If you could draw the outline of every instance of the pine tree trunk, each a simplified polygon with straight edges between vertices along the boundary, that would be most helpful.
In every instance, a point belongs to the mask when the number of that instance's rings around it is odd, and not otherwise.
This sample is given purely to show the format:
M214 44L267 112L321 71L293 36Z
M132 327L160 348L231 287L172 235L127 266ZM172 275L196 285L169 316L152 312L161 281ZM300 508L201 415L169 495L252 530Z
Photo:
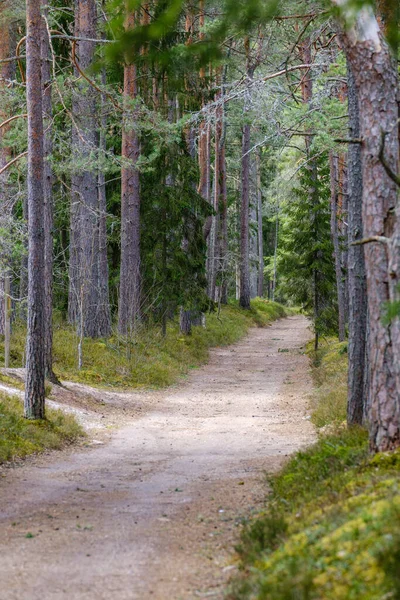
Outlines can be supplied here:
M98 237L99 244L98 261L98 314L97 318L99 335L108 337L111 333L111 315L109 295L109 274L107 244L107 208L106 187L105 174L101 169L98 173L98 226L99 230ZM101 153L105 154L106 148L107 117L105 113L105 99L102 95L101 102L101 109L99 147ZM106 86L106 75L103 69L102 76L102 85Z
M137 98L138 93L137 82L137 68L135 64L131 64L124 67L124 92L125 106L124 125L122 137L122 155L124 160L130 162L130 166L123 166L121 174L121 247L120 288L118 328L121 335L131 335L135 331L140 315L140 183L139 172L136 166L140 153L140 144L139 135L135 128L136 111L132 104ZM135 22L135 15L131 14L126 18L126 29L133 27Z
M250 309L250 267L249 262L250 258L249 253L249 212L250 190L250 143L251 129L250 124L245 124L243 128L242 139L242 167L241 180L242 182L240 218L240 292L239 305L245 309Z
M338 222L338 207L339 171L338 158L331 150L329 159L330 163L331 202L331 235L334 251L334 255L336 279L338 310L339 341L343 342L346 337L346 330L345 325L346 321L345 306L345 291L342 273L341 253L340 248Z
M251 97L251 93L248 87L245 92L244 111L244 119L245 123L242 129L242 137L241 178L241 194L240 217L240 290L239 305L245 309L250 309L250 273L249 224L250 192L250 161L251 125L246 122L250 108ZM250 83L253 75L249 65L250 58L249 54L250 45L249 38L246 38L245 43L247 66L247 83Z
M41 41L42 23L40 7L40 0L26 0L27 34L26 44L27 64L27 80L28 144L28 242L29 249L28 270L28 323L26 353L26 378L24 412L26 419L43 419L45 415L45 298L44 290L45 272L44 200L43 193L44 166L42 86L41 61Z
M349 311L348 340L348 358L349 362L348 377L348 391L347 420L349 425L362 424L366 405L364 393L366 346L367 316L367 301L364 250L363 246L354 246L353 242L361 240L363 228L362 219L362 206L363 188L361 154L361 146L357 144L350 144L348 151L348 285ZM360 137L359 111L357 92L352 71L348 65L348 99L349 121L349 139L356 139Z
M260 154L258 151L256 160L257 172L257 223L258 245L258 295L261 299L264 294L264 278L263 233L262 196L261 183L261 161Z
M99 326L99 228L98 181L96 170L90 163L92 155L98 150L97 118L98 100L98 92L81 78L73 97L73 114L76 125L73 136L74 150L80 163L71 181L73 195L72 202L79 204L79 214L74 217L79 218L78 233L78 274L70 283L77 287L78 309L78 325L83 328L83 335L93 338L108 334L110 330L102 331ZM97 11L95 0L78 0L76 4L75 25L75 37L96 39ZM95 49L94 42L81 40L77 44L77 59L82 70L86 70L93 64ZM75 224L72 224L71 241L76 242Z
M371 9L364 8L358 19L357 26L345 32L343 37L347 58L355 77L360 107L360 135L363 142L361 150L363 185L363 235L366 240L377 236L387 238L387 243L373 242L365 244L365 262L367 282L369 325L370 387L369 392L370 404L368 412L371 450L384 451L398 447L400 443L400 330L398 317L387 326L383 321L385 305L396 297L396 289L400 281L399 257L400 251L400 214L393 214L397 204L398 191L396 185L388 176L380 159L382 144L382 135L386 134L384 153L385 161L396 174L399 168L398 107L397 101L398 87L397 66L383 38Z

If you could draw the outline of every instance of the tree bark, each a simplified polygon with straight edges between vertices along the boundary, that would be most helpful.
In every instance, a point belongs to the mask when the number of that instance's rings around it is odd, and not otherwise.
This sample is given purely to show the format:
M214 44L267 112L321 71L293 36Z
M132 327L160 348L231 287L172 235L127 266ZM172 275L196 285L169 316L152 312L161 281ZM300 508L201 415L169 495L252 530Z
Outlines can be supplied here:
M362 239L363 226L362 221L362 207L363 187L361 153L361 146L357 144L350 144L348 151L348 285L349 310L348 333L348 358L349 362L348 379L348 390L347 421L349 425L359 424L363 423L366 405L364 393L366 362L367 302L366 279L364 257L364 249L361 245L356 246L352 244ZM350 65L348 65L348 99L349 121L349 139L359 139L360 133L358 96L353 74Z
M249 87L246 91L244 107L244 124L242 130L242 147L241 170L241 179L242 183L241 194L240 219L240 292L239 305L245 309L250 309L250 266L249 262L250 258L249 247L249 216L250 194L250 161L251 125L247 121L249 117L251 95ZM249 66L249 39L247 38L245 43L247 62L247 82L250 83L253 74Z
M25 417L31 419L43 419L45 415L45 354L44 350L45 336L45 298L44 291L45 269L44 206L43 189L44 167L42 85L41 60L41 41L42 23L40 7L40 0L27 0L26 5L27 33L26 45L27 63L26 84L27 96L28 130L28 242L29 249L28 270L28 323L26 353L26 377L24 411Z
M122 154L124 161L128 161L130 165L122 167L121 178L121 251L120 282L120 291L118 325L119 333L123 335L129 335L133 334L140 318L140 187L139 171L136 166L140 153L140 142L138 132L135 128L136 111L134 103L138 96L137 77L137 68L135 64L126 64L124 68L124 97L125 105L124 124L122 138ZM135 15L131 13L127 17L125 26L127 30L135 25Z
M400 330L398 317L387 326L383 321L385 305L396 298L400 277L399 259L400 249L400 215L397 201L398 191L396 185L387 174L380 158L382 146L382 136L385 135L384 160L396 174L399 168L398 107L397 101L398 87L397 66L379 29L377 21L371 9L366 8L361 11L355 27L345 31L343 37L347 58L354 74L358 93L360 112L360 135L363 142L361 150L363 185L363 233L365 239L377 236L387 238L388 243L373 242L365 245L365 263L367 278L368 308L370 332L369 336L370 402L368 413L371 450L384 451L398 447L400 443L400 415L399 404L400 382Z
M263 229L262 200L261 177L261 161L260 152L258 152L256 160L257 172L257 224L258 246L258 291L257 293L258 297L262 298L264 294L264 267L263 244Z
M73 95L73 113L74 117L73 136L73 146L80 163L72 178L70 260L70 298L69 319L83 329L83 334L91 338L108 336L110 332L108 285L104 280L104 265L107 260L107 248L104 238L104 212L100 207L99 202L104 203L104 185L99 187L98 172L96 166L92 164L93 157L99 157L99 137L98 132L99 122L97 116L99 100L99 94L94 88L81 78ZM81 69L86 70L93 64L96 44L92 40L97 38L97 9L95 0L77 0L75 12L75 36L82 38L77 44L76 49L77 60ZM103 240L100 246L100 234Z

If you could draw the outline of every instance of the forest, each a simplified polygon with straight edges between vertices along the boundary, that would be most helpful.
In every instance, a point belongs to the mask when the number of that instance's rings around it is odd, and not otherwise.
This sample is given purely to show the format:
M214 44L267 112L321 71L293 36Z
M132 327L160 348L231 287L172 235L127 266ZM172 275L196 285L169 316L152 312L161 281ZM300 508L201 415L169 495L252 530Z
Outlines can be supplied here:
M363 588L319 588L314 576L300 578L304 563L295 568L286 555L272 555L294 526L280 500L284 497L301 513L286 483L289 478L305 504L338 485L335 478L358 477L360 463L388 455L396 474L400 441L400 103L399 77L400 5L396 0L55 0L0 0L0 360L5 361L0 381L8 386L16 372L23 370L23 419L46 428L49 390L63 389L64 381L122 389L163 387L207 360L208 347L237 343L251 325L266 326L285 315L294 328L287 340L277 321L277 337L259 343L265 352L292 353L297 341L311 359L314 376L341 387L343 409L333 430L329 418L320 422L332 439L319 434L315 454L296 455L272 486L271 514L243 533L240 554L242 576L229 592L234 599L343 598L398 598L399 588L389 574L398 568L399 542L393 551L398 561L382 568L386 578L381 593L367 595ZM264 570L284 568L292 574L289 583L254 575L263 550ZM302 486L303 468L315 485L315 498ZM333 381L328 361L342 374ZM328 445L344 448L332 457ZM273 346L282 334L287 347ZM319 477L333 477L324 489ZM305 445L298 441L289 454ZM387 564L381 554L376 564Z

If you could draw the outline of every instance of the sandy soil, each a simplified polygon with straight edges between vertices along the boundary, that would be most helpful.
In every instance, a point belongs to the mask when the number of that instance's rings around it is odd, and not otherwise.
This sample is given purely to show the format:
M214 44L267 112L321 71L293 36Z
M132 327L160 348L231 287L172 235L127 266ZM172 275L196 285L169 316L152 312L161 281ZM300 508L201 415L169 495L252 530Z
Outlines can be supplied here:
M146 394L117 394L100 392L76 386L63 391L56 402L69 403L88 426L93 418L97 428L94 439L84 447L34 458L16 468L3 469L0 473L0 600L191 600L197 598L222 598L224 586L235 569L233 550L245 517L262 507L265 497L264 471L274 472L287 455L313 440L314 432L307 413L308 395L311 389L307 360L302 351L310 335L307 319L297 316L278 321L266 329L253 329L245 340L234 346L213 351L208 365L192 373L187 381L162 393ZM126 425L116 428L122 418Z

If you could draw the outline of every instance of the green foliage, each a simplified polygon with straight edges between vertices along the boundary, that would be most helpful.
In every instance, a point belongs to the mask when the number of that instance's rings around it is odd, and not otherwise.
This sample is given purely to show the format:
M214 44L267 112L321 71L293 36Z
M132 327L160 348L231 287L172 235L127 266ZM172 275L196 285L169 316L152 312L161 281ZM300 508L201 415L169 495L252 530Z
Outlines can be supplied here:
M205 293L206 285L205 268L207 247L204 239L203 230L205 218L213 212L210 206L196 191L196 182L198 178L198 168L188 152L186 141L180 137L173 143L159 145L157 159L153 160L152 168L142 176L142 236L141 241L143 269L143 296L148 299L143 307L146 314L157 320L164 318L167 312L173 315L179 305L200 312L207 309L208 301ZM151 146L157 143L154 139L151 145L148 141L147 150L151 152Z
M314 315L314 328L319 334L335 331L337 319L335 296L335 272L332 258L333 250L330 233L329 176L327 166L327 156L314 156L308 166L302 169L297 189L293 189L293 196L285 205L281 228L278 260L279 282L279 295Z
M147 326L137 334L136 338L128 342L116 336L106 340L85 339L83 343L83 370L77 371L77 339L75 330L63 324L57 324L54 333L54 370L60 379L82 382L94 385L128 388L161 387L173 384L190 370L207 361L209 347L230 345L243 337L251 326L264 326L276 319L286 316L285 309L279 304L255 298L250 311L244 311L238 308L236 303L222 308L220 317L215 313L207 314L207 327L194 327L191 336L182 336L177 321L171 321L167 328L167 337L163 339L159 327ZM12 343L12 366L21 367L25 345L25 329L20 326L14 328ZM0 343L0 362L4 350Z
M46 409L47 419L44 421L29 421L24 418L22 402L17 398L0 394L0 463L21 458L30 454L42 452L48 449L60 449L65 445L73 442L84 435L83 431L72 415L65 415L62 411Z

